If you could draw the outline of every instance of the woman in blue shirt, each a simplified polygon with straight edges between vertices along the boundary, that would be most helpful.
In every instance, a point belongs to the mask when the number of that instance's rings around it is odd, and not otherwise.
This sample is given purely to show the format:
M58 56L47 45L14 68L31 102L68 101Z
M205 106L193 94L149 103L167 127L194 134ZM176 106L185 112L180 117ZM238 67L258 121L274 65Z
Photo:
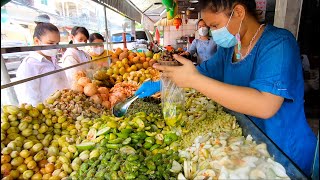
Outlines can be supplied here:
M196 52L197 56L197 63L200 64L205 61L209 59L214 55L217 50L217 46L215 42L209 36L209 28L206 24L203 19L200 19L197 23L198 32L200 37L197 39L193 40L191 45L187 51L180 54L181 56L184 55L194 55Z
M316 138L306 121L304 110L304 82L298 44L293 36L289 31L272 26L260 24L255 15L255 0L211 0L207 1L200 1L202 16L211 29L213 38L219 47L214 57L195 68L189 60L175 54L175 58L184 66L174 67L155 65L154 67L163 71L163 75L171 79L180 87L189 87L197 90L227 108L250 116L253 120L301 169L305 174L310 175L316 147ZM141 98L160 90L160 82L146 82L136 93Z

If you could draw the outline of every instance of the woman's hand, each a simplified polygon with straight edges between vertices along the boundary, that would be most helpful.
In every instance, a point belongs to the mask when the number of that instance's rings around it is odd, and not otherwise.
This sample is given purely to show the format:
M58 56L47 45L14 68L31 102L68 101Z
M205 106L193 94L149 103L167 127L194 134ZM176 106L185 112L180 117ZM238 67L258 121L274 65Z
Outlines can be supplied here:
M186 51L179 54L181 56L185 55L189 55L190 53Z
M192 83L193 85L197 79L201 76L191 61L183 57L178 55L174 55L173 57L178 61L184 65L180 66L164 66L159 64L155 64L153 67L164 72L163 73L162 75L165 77L167 77L173 81L177 86L182 87L192 87Z

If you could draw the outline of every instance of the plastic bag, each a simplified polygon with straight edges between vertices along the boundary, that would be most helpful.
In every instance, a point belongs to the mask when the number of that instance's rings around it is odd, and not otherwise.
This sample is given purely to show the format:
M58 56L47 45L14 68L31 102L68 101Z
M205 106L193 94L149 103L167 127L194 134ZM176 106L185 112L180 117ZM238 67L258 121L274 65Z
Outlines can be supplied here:
M181 122L184 110L184 90L183 88L179 88L176 84L169 79L162 76L161 77L161 82L162 80L161 87L161 99L163 112L163 116L167 125L173 127L177 125ZM167 53L166 57L162 56L161 61L158 62L162 65L173 66L179 66L179 64L177 61L173 61L173 59L168 61L166 58L168 55Z

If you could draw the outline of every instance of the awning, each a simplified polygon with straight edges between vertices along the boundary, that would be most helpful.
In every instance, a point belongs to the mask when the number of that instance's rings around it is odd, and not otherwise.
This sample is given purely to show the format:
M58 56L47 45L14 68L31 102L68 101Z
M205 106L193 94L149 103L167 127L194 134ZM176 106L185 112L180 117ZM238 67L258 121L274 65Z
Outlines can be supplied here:
M137 21L137 22L141 23L142 14L129 3L125 0L93 0L99 3L104 3L102 4L108 5L113 8L124 14L129 17L133 20Z

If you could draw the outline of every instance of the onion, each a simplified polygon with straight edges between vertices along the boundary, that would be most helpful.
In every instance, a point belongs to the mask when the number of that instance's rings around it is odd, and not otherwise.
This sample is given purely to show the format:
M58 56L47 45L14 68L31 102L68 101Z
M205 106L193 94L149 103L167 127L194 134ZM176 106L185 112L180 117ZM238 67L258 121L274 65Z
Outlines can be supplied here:
M85 86L89 83L91 83L91 80L87 77L83 77L79 78L80 79L76 82L80 85L83 86Z
M104 87L99 87L98 90L99 93L102 94L107 94L108 96L109 92L108 88Z
M73 90L77 92L83 92L84 89L83 86L80 85L76 83L75 82L72 86L72 90Z
M111 103L108 101L104 101L103 100L102 105L108 109L112 108L111 107Z
M107 94L100 94L102 101L108 101L109 97Z
M84 94L88 96L92 96L96 94L97 92L97 86L91 83L88 83L84 88Z
M100 95L98 94L96 94L90 97L94 102L96 104L101 104L102 103L102 99Z

